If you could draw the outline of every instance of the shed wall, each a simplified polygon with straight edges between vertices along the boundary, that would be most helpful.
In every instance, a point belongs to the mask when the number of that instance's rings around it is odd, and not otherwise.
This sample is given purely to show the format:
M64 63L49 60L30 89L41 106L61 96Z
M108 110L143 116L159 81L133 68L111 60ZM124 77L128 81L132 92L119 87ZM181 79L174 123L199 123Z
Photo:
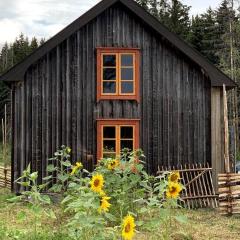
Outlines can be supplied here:
M13 97L14 117L13 121L14 133L14 147L13 152L14 170L14 179L18 177L30 161L33 170L38 170L41 178L46 175L47 160L61 144L72 146L73 161L81 160L88 169L92 168L96 162L96 119L100 118L115 119L119 118L140 119L140 145L146 156L146 166L149 172L156 172L159 166L211 162L211 90L209 81L199 67L193 63L161 37L142 24L140 19L135 18L132 14L119 5L115 5L106 11L70 37L29 68L25 76L25 81L16 86ZM96 47L133 47L140 48L140 103L133 101L104 101L96 102ZM94 161L87 161L87 154L94 155Z

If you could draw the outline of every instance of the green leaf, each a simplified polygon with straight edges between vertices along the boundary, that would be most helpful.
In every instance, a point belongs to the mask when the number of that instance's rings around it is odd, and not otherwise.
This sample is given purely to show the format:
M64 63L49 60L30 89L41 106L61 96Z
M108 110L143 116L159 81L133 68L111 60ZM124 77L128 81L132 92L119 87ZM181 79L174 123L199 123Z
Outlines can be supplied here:
M136 221L136 225L139 227L144 225L144 221Z
M113 215L109 213L106 212L105 215L107 219L113 222L116 222L117 220L117 218Z
M74 182L70 182L68 187L70 188L74 188L79 185Z
M30 179L34 181L35 180L38 178L38 172L34 172L30 174Z
M50 172L55 172L53 171L57 170L57 167L56 167L52 164L51 164L47 166L47 171Z
M47 204L51 204L51 200L49 196L47 195L41 195L40 200L45 203Z
M41 213L42 209L40 206L36 205L30 205L29 208L33 213L39 215Z
M175 219L180 223L184 224L188 223L188 221L187 217L182 215L183 216L175 216Z
M50 175L48 176L43 178L43 180L47 181L51 179L52 179L52 175Z
M60 181L65 182L67 179L68 181L69 176L67 175L58 175L57 177Z
M63 166L70 167L72 166L70 161L66 160L68 161L61 161L61 163Z
M144 207L142 207L139 211L139 213L144 213L148 211L148 209Z
M30 173L31 169L31 167L29 163L26 170L26 172Z
M49 211L45 211L45 213L49 218L53 219L57 219L57 218L53 210L51 209L47 210Z
M9 202L14 203L18 202L22 200L22 196L16 196L14 197L13 197L9 199L6 200Z
M30 181L26 182L16 182L19 184L24 187L29 187L30 185Z
M54 184L50 189L50 191L56 192L60 192L62 189L62 185L58 184Z

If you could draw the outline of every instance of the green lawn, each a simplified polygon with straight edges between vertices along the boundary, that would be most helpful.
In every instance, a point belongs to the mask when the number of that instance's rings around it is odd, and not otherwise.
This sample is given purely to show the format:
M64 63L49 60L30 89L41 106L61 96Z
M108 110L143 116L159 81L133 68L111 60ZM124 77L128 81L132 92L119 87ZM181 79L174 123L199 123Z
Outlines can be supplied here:
M22 204L14 205L9 204L6 200L13 195L8 191L0 188L0 239L3 240L17 239L22 240L68 240L65 227L68 217L62 213L60 207L56 205L51 207L56 214L57 219L49 219L43 216L38 224L39 234L37 238L33 237L34 221L33 216L29 211L26 205ZM224 217L219 215L217 211L211 210L198 210L194 211L184 210L176 210L185 214L188 218L188 223L183 226L174 226L174 230L175 234L170 238L174 240L204 240L208 239L223 240L235 240L240 239L240 217ZM141 230L136 235L134 239L137 240L146 240L157 239L151 237L151 233L142 233ZM27 211L27 219L21 219L21 211Z

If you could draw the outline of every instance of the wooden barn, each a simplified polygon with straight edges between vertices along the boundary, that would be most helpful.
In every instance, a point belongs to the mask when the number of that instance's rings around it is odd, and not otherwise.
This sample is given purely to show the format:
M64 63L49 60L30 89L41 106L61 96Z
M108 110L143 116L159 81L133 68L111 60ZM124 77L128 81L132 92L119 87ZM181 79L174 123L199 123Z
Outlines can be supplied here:
M91 169L101 157L118 156L122 148L127 147L133 149L142 148L146 156L146 167L149 172L156 173L158 166L174 166L191 163L209 163L213 168L214 180L218 171L224 171L222 95L223 84L229 89L235 87L235 83L184 41L168 30L136 3L131 0L103 0L48 41L20 63L1 76L0 80L4 81L11 87L12 93L12 175L15 180L30 162L33 170L39 171L40 178L45 176L48 159L58 147L64 144L72 147L72 161L81 160L86 168ZM15 191L17 186L13 184Z

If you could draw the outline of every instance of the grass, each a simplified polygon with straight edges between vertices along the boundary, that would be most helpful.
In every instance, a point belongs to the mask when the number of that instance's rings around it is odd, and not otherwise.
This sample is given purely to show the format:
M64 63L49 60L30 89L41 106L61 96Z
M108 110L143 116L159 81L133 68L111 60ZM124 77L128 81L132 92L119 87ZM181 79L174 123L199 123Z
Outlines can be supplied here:
M1 141L0 146L0 165L4 165L5 162L9 167L11 163L11 149L10 144L8 145L7 150L8 156L7 154L7 159L3 159L3 145Z
M49 219L46 217L41 218L41 222L39 226L41 230L37 237L34 237L33 232L34 227L32 215L25 204L11 205L5 200L13 195L7 190L0 189L0 240L8 240L12 239L27 240L68 240L65 227L67 220L67 216L64 216L59 206L51 206L56 214L57 219ZM240 217L224 217L219 215L217 211L213 210L176 210L185 214L188 218L188 223L181 226L174 227L174 232L177 232L170 238L174 240L204 240L208 239L219 240L240 240ZM134 239L137 240L149 240L153 239L150 233L137 233ZM23 211L27 213L27 218L23 221L19 216Z

